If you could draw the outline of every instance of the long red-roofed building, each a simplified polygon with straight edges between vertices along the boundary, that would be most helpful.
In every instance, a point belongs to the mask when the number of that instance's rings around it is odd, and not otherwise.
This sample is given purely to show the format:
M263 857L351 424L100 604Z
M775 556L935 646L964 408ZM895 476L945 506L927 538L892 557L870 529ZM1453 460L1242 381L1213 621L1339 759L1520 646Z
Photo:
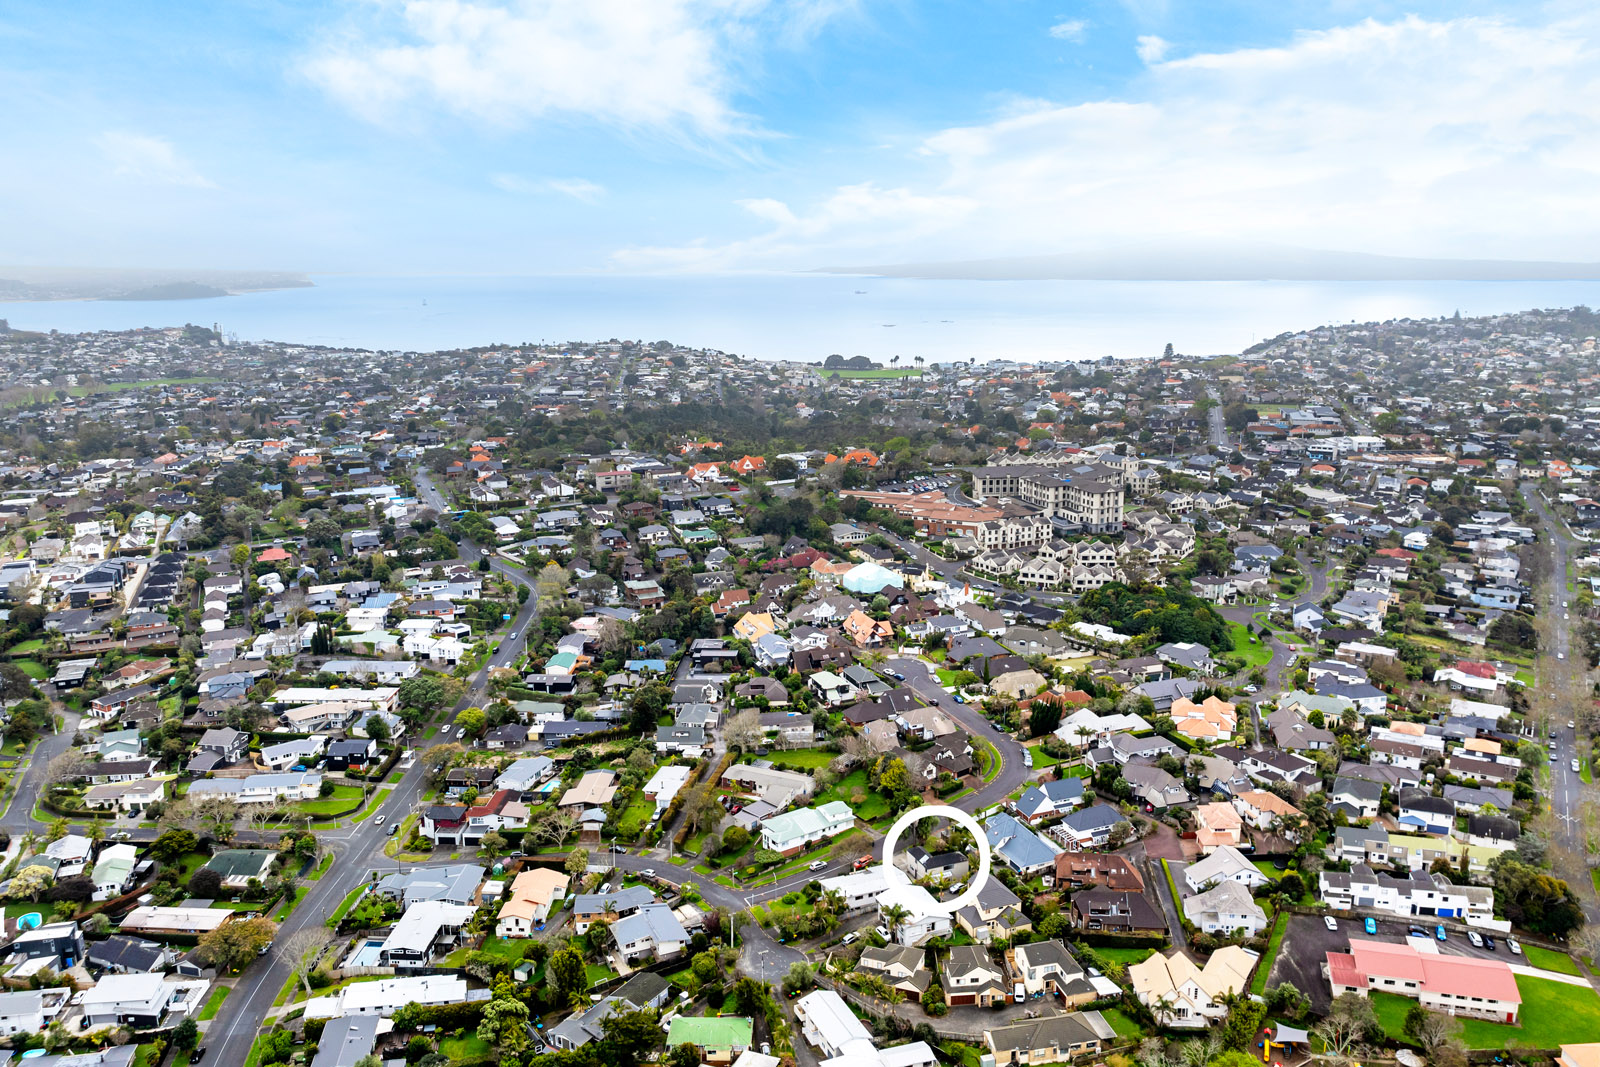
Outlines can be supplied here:
M1387 992L1416 999L1429 1010L1514 1024L1522 998L1514 975L1507 963L1439 953L1429 941L1426 951L1411 945L1352 939L1349 953L1326 953L1326 965L1334 997L1350 991L1364 996L1373 991Z

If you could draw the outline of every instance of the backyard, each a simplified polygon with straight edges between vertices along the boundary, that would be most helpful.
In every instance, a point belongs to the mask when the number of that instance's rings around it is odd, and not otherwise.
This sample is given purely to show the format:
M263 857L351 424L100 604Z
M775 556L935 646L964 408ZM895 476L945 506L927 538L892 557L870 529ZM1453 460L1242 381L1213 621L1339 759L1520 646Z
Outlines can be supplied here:
M1499 1024L1473 1019L1463 1019L1461 1037L1469 1049L1534 1048L1544 1049L1555 1048L1562 1044L1600 1041L1600 996L1591 989L1555 980L1518 975L1516 981L1522 1000L1519 1016L1520 1025ZM1403 1030L1405 1015L1415 1001L1395 994L1372 992L1371 998L1380 1022L1389 1036L1400 1041L1406 1041Z

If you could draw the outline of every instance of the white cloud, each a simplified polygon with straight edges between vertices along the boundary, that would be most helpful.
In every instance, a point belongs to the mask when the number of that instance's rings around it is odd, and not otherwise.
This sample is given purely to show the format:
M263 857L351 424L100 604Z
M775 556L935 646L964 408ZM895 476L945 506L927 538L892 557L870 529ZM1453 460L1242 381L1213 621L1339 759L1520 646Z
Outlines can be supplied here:
M1158 36L1152 35L1142 35L1137 38L1136 49L1139 59L1147 64L1158 63L1164 58L1170 47L1170 43Z
M161 138L124 131L108 131L96 137L94 143L111 166L112 174L152 183L214 189L214 184L180 156L171 142Z
M798 202L755 209L771 231L720 247L702 241L692 246L692 261L802 267L1049 253L1141 243L1236 241L1413 255L1592 259L1600 224L1600 13L1592 8L1566 19L1521 23L1499 18L1373 20L1295 37L1278 47L1196 55L1150 64L1127 98L1044 104L926 137L915 156L821 198L815 208ZM865 192L884 209L864 224L840 208Z
M854 6L852 0L812 0L780 6L776 0L374 0L356 9L351 22L302 64L305 75L359 115L375 121L392 121L422 103L489 125L511 126L542 118L588 118L630 129L658 128L705 137L722 137L748 126L731 101L737 87L737 64L753 54L755 38L764 33L792 42L804 39L823 23Z
M1086 21L1081 19L1074 19L1060 22L1053 25L1048 29L1051 37L1076 43L1081 42L1084 38L1087 25Z
M583 178L557 178L529 179L519 175L503 173L490 174L490 183L504 191L521 195L535 195L558 193L589 204L597 203L607 192L603 186Z

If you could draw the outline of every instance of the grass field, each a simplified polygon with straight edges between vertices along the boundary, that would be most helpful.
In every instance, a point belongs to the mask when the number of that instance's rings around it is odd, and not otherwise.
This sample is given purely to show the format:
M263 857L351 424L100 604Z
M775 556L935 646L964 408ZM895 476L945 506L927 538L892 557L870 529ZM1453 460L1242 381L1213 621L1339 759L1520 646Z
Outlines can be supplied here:
M1522 945L1528 963L1541 969L1577 976L1581 976L1580 969L1569 955L1531 945Z
M344 899L328 921L328 925L336 926L364 894L367 887L364 885L352 890Z
M1264 667L1271 661L1272 651L1268 643L1260 640L1252 640L1253 635L1247 632L1243 623L1229 623L1228 628L1232 638L1233 652L1243 658L1247 670L1259 667Z
M1277 917L1274 923L1266 951L1261 958L1252 978L1250 989L1251 993L1259 995L1265 992L1267 981L1285 935L1288 917L1288 911L1283 911Z
M1520 1025L1497 1024L1473 1019L1462 1020L1461 1037L1469 1049L1534 1048L1555 1048L1562 1044L1600 1041L1600 997L1593 990L1554 980L1518 975L1516 981L1522 1000L1519 1015ZM1403 1025L1406 1013L1414 1001L1395 994L1376 992L1370 994L1380 1022L1388 1035L1404 1043Z
M1045 769L1053 767L1061 761L1057 758L1046 753L1042 744L1029 746L1028 750L1032 755L1034 769Z
M1097 956L1109 962L1122 964L1126 966L1142 962L1154 953L1155 949L1144 947L1113 947L1097 946L1090 949Z
M835 800L842 800L851 805L858 818L869 822L888 814L890 810L887 798L870 790L868 772L864 769L858 769L842 779L831 788L815 798L812 804L819 805Z
M956 685L955 678L960 672L956 670L940 668L935 671L939 684L943 687L950 687Z
M1101 1014L1114 1030L1118 1038L1128 1040L1135 1040L1141 1037L1143 1032L1139 1024L1118 1008L1110 1008L1102 1010Z
M655 803L640 790L634 796L617 820L615 827L615 834L619 839L630 841L637 837L655 808Z
M825 377L832 377L862 379L888 379L910 377L920 377L923 373L921 368L913 367L891 367L866 370L830 370L826 369L820 372Z
M453 1064L470 1064L486 1062L490 1059L490 1048L487 1042L474 1033L465 1033L459 1037L449 1037L441 1039L438 1044L438 1051Z
M49 677L51 673L45 665L36 659L25 658L12 661L14 665L35 681L42 681Z
M601 964L590 963L586 965L586 974L590 987L616 977L616 972Z
M224 1001L231 991L231 987L220 985L214 987L199 1015L199 1021L207 1021L215 1017Z
M787 764L808 770L825 767L838 757L839 753L815 748L796 749L772 752L769 758L776 764Z
M44 648L46 641L42 638L35 638L18 643L8 648L8 654L12 656L19 656L31 654Z

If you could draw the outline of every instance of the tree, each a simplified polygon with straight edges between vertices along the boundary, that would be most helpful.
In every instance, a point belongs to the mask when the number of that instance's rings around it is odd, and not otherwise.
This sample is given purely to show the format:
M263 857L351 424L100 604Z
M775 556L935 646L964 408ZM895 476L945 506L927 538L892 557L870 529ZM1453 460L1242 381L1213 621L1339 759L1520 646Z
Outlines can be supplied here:
M222 877L218 871L205 867L200 867L190 876L188 887L190 896L199 899L215 899L220 895L222 887Z
M492 857L496 856L507 849L509 844L508 840L496 830L490 830L484 834L480 842L480 849Z
M1221 1030L1222 1043L1226 1049L1245 1050L1251 1048L1266 1016L1266 1005L1246 996L1234 997L1230 1005Z
M0 663L0 696L7 702L24 700L33 694L33 679L24 671L12 662Z
M566 859L564 867L567 874L574 877L581 877L587 870L589 862L589 853L587 849L579 848L572 851Z
M196 945L202 961L216 967L225 974L232 973L260 954L261 950L272 941L278 925L265 917L247 920L228 922L200 936Z
M1460 1021L1450 1015L1427 1010L1421 1003L1413 1003L1408 1010L1403 1026L1404 1033L1419 1045L1431 1062L1439 1049L1457 1038L1462 1028Z
M419 761L431 780L436 784L440 781L456 759L464 753L463 747L457 743L452 742L430 746L419 758Z
M754 708L749 708L735 715L727 724L723 732L724 740L728 749L742 753L758 747L764 738L765 732L761 726L759 712Z
M603 1062L618 1067L635 1067L663 1040L658 1021L659 1015L653 1008L645 1010L616 1012L601 1020L601 1028L605 1036L601 1043L603 1050Z
M367 736L372 739L381 742L388 741L392 735L387 722L379 715L373 714L366 720L365 729Z
M38 901L43 893L54 884L55 878L53 871L47 867L33 864L18 871L11 880L7 895L10 899Z
M283 944L277 947L278 956L290 965L292 976L298 976L308 997L312 990L308 979L334 935L326 925L318 924L303 928L287 938Z
M398 699L401 704L429 711L436 710L444 704L447 698L447 692L444 685L431 676L420 674L402 681L398 688Z
M1313 1030L1323 1042L1328 1053L1336 1058L1347 1059L1358 1041L1364 1040L1369 1032L1382 1031L1370 1000L1355 993L1344 993L1334 999L1326 1017Z
M535 844L542 844L559 847L579 825L578 815L569 809L565 810L559 809L546 813L530 825L524 836L526 840L530 840Z
M529 1041L527 1030L529 1010L527 1005L514 997L502 997L496 996L485 1006L479 1021L477 1034L502 1056L514 1056L526 1048Z
M899 904L892 904L881 912L886 927L892 936L897 933L907 920L911 917L908 909Z
M466 731L464 737L475 738L480 737L486 726L486 716L480 707L469 707L459 712L455 719L455 724Z
M197 1046L200 1035L196 1021L191 1017L186 1016L173 1031L172 1038L172 1044L180 1050L191 1051Z
M700 1067L700 1056L695 1047L687 1042L683 1042L669 1049L666 1058L667 1067Z
M548 962L548 970L561 1001L572 1003L582 996L587 986L586 971L583 959L576 950L569 946L558 951L551 956Z

